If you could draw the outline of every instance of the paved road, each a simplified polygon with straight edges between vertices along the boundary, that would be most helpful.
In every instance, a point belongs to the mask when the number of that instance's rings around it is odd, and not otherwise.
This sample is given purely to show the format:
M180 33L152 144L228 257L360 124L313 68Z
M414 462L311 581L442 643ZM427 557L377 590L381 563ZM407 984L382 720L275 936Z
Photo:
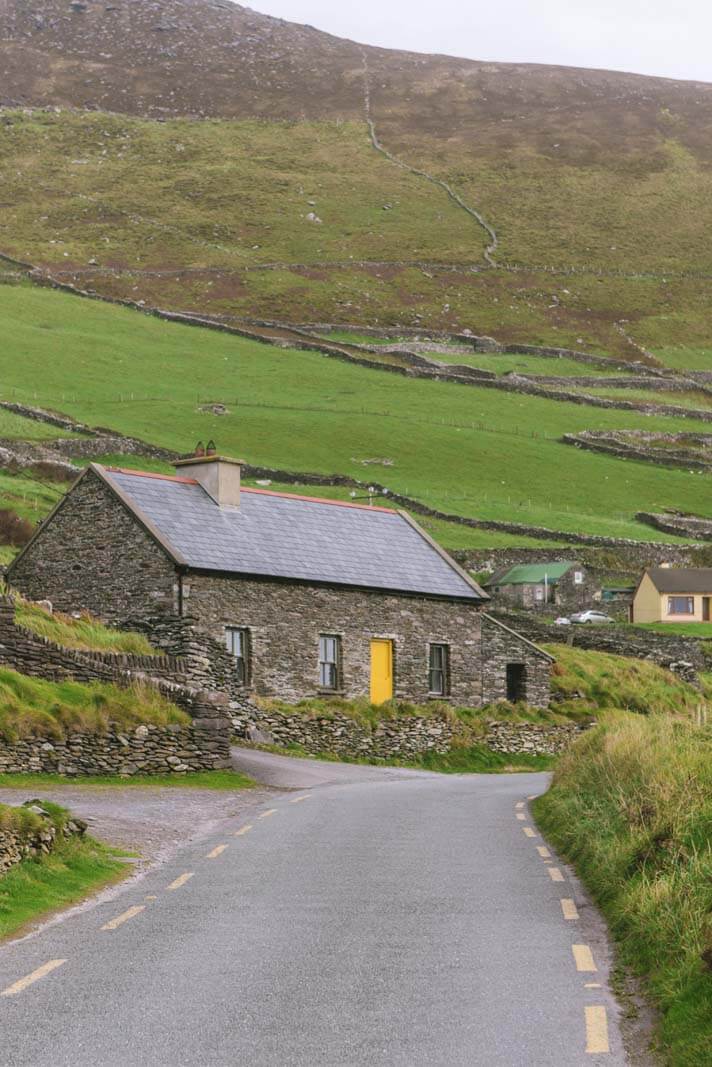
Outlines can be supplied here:
M226 819L208 839L193 843L120 893L0 950L0 995L0 1041L2 1067L152 1067L156 1065L237 1065L247 1067L425 1067L570 1067L625 1064L615 1002L607 986L608 948L599 919L565 869L537 851L546 847L538 836L528 836L527 796L545 789L544 775L442 776L286 760L266 754L241 753L239 764L284 789L248 816ZM586 1052L586 1041L604 1044L606 1022L611 1052ZM579 918L564 918L561 900L572 901ZM549 868L562 870L563 881L553 881Z

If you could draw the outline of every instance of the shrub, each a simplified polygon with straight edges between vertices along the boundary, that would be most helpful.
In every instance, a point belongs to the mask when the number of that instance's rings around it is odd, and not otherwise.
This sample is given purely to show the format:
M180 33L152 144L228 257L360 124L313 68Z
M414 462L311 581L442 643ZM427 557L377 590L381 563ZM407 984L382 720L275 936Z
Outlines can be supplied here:
M30 521L20 516L11 509L0 509L0 543L17 547L25 545L33 535L35 527Z

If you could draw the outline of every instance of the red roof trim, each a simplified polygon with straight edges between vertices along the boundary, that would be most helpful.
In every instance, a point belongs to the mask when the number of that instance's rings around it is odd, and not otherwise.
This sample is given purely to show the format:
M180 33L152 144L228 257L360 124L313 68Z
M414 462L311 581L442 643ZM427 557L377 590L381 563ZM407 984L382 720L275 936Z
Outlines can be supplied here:
M390 514L398 514L398 510L377 505L371 505L333 499L316 497L265 489L249 487L242 487L240 492L278 497L296 500L371 511L378 511ZM111 466L104 469L110 472L187 484L199 484L196 479L164 474L157 472L148 472Z
M199 484L196 479L173 475L169 475L158 472L148 472L131 469L110 466L103 468L108 472L169 481L187 484Z

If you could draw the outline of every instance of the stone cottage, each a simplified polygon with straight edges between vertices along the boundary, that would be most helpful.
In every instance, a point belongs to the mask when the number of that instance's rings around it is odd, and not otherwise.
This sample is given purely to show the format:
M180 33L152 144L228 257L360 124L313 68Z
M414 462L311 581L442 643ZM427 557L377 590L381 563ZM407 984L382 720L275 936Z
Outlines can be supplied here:
M485 586L487 592L497 601L506 602L508 606L537 610L550 610L555 608L567 611L574 611L589 608L593 602L600 599L600 589L581 563L568 561L547 562L516 565L494 573Z
M143 627L155 644L176 654L187 654L180 642L187 622L209 642L204 653L231 694L274 696L291 701L318 695L369 696L377 704L393 697L420 702L439 697L469 707L507 698L547 706L551 656L484 613L489 596L403 511L241 487L239 462L216 456L195 456L178 462L175 476L90 465L48 517L9 569L9 583L30 599L49 598L60 611L87 610L110 622Z

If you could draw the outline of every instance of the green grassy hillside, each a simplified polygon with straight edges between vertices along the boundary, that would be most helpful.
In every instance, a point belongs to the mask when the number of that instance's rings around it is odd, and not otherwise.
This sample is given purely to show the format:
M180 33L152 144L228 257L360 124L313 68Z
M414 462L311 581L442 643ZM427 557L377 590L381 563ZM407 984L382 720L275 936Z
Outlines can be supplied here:
M701 491L701 476L681 470L665 470L572 449L557 442L561 434L591 428L692 429L695 424L685 419L652 418L441 382L412 379L342 363L315 353L284 350L211 331L169 324L141 314L45 290L21 286L0 286L0 319L5 333L0 365L4 396L68 412L83 421L114 428L180 451L189 450L198 439L216 438L221 450L257 464L300 471L337 472L377 481L451 513L541 525L556 529L649 539L649 530L634 521L635 511L673 507L712 515L712 506ZM206 402L224 402L229 413L219 417L201 410Z
M421 137L406 145L406 159L440 172L473 204L484 203L501 237L500 269L483 270L484 231L436 185L394 165L372 148L363 121L280 122L217 119L200 122L178 118L163 122L99 113L5 111L0 129L0 172L5 208L0 215L0 251L50 270L82 287L166 307L246 318L418 325L493 334L505 340L579 347L637 360L641 354L615 327L623 319L635 340L656 350L683 344L707 347L708 282L696 274L712 272L712 259L703 238L712 187L706 168L671 147L651 173L633 181L629 164L582 167L525 152L512 161L469 159L469 147L446 148Z

